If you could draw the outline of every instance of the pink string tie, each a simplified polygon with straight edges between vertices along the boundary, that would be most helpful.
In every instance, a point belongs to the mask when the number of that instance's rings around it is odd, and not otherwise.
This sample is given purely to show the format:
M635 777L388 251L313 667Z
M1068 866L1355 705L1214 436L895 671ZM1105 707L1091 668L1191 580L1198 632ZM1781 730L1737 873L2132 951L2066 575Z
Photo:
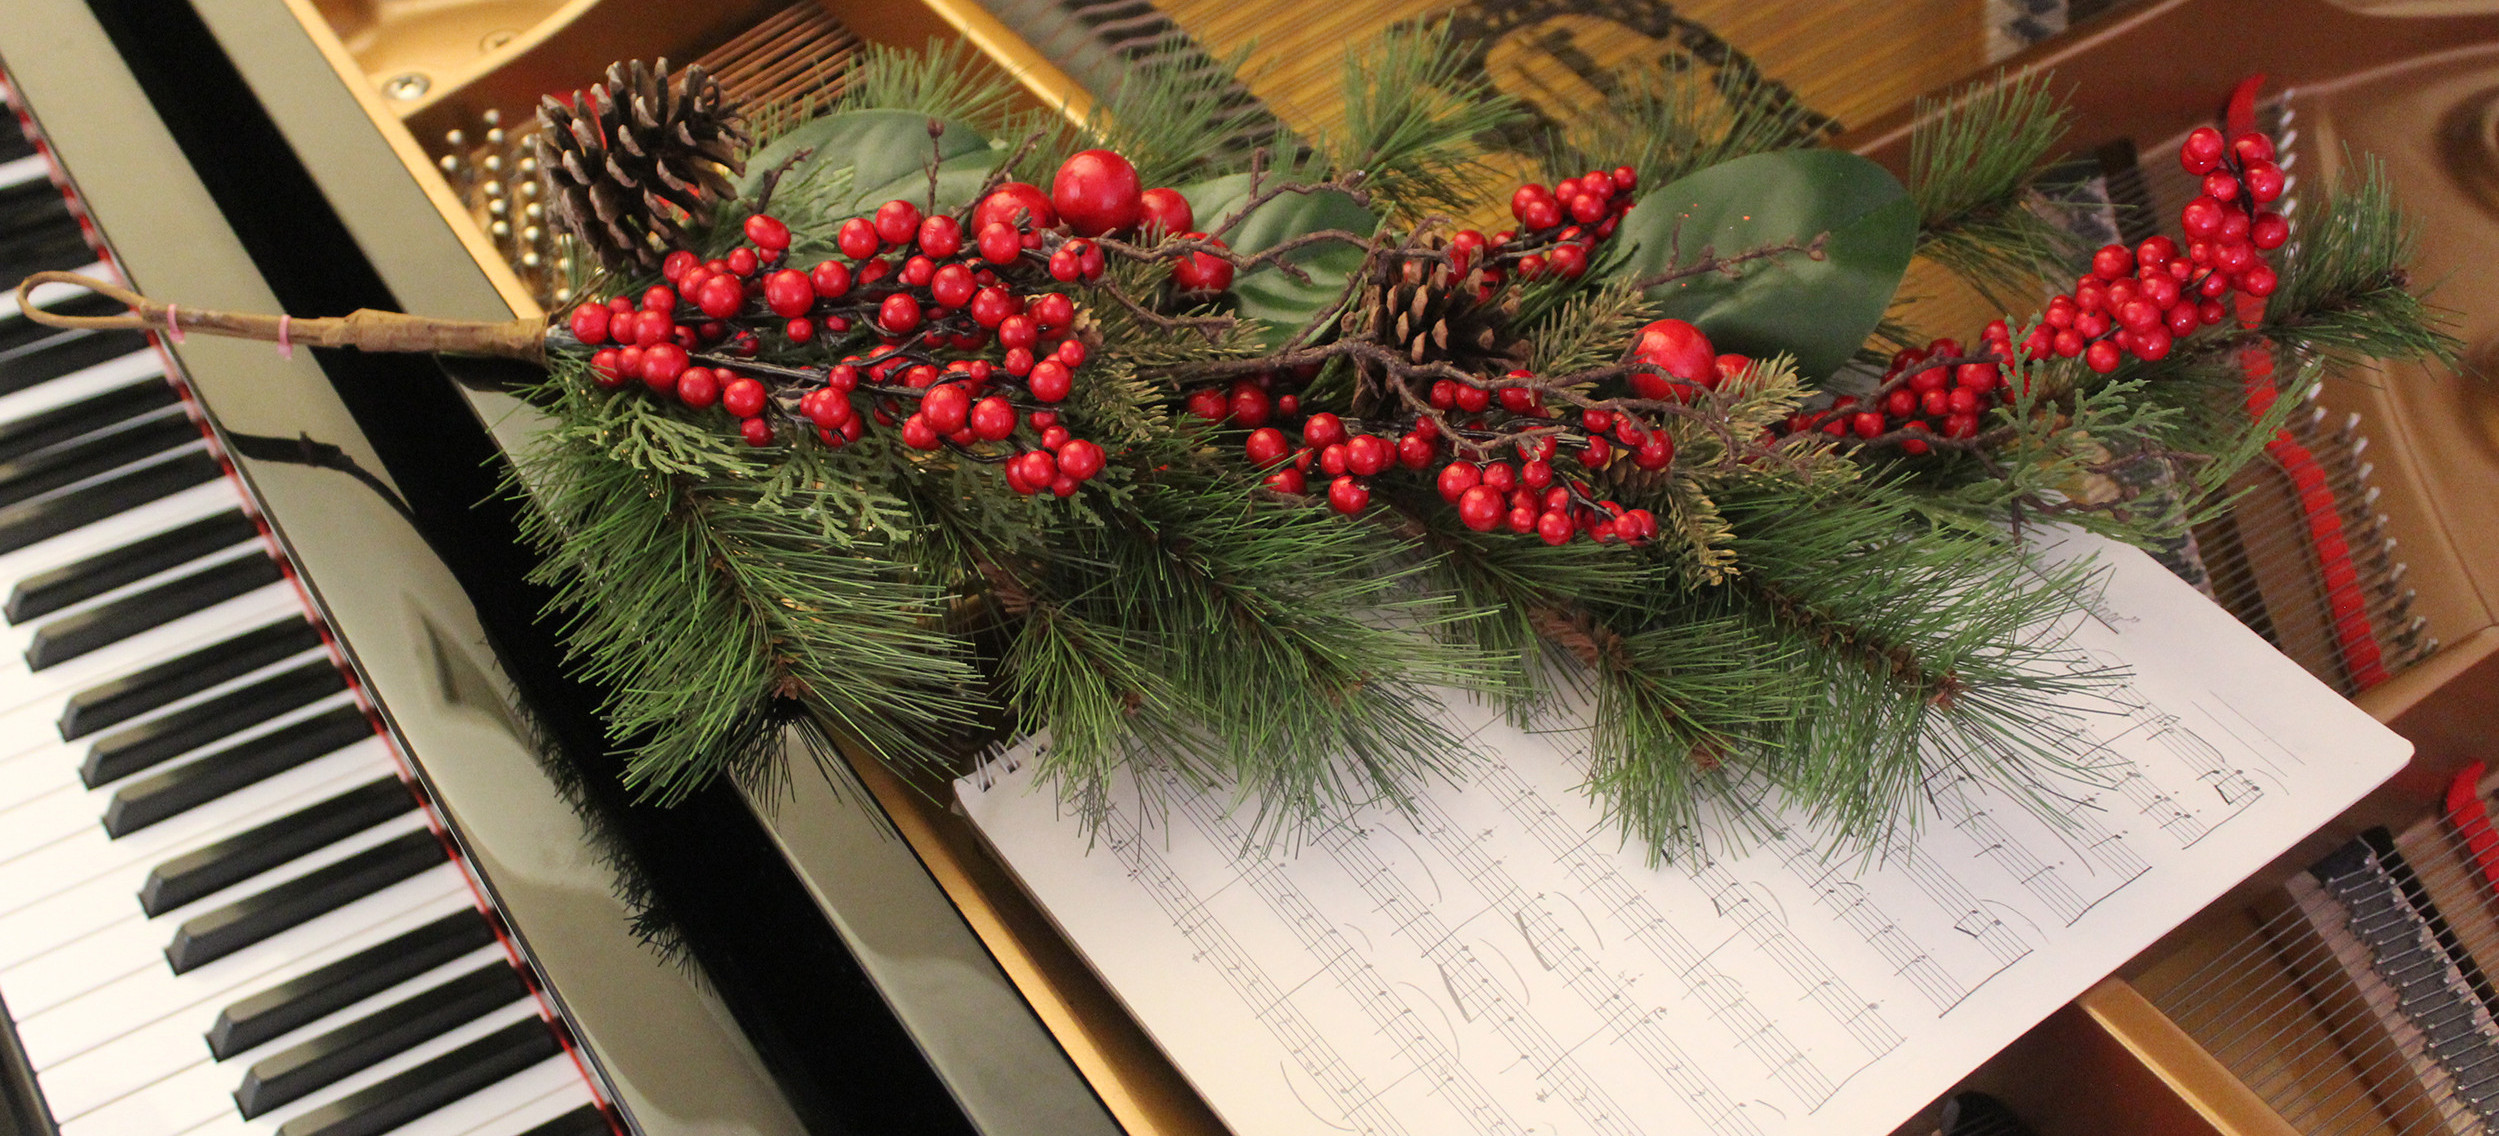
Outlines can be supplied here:
M279 355L282 360L291 360L294 353L291 337L291 316L281 314L278 318L276 343Z
M171 341L178 345L184 342L185 335L178 321L178 304L168 303L165 308L166 325Z

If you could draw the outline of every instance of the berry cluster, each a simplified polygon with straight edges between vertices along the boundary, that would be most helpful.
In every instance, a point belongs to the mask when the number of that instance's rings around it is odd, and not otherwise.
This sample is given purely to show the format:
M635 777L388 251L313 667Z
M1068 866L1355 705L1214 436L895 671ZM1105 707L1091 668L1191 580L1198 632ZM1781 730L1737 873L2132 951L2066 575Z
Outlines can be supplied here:
M1186 232L1192 223L1187 201L1171 189L1139 190L1133 166L1109 151L1086 151L1063 164L1048 195L1029 183L1003 182L961 214L923 214L917 205L897 199L839 225L833 239L842 256L804 270L784 264L793 239L786 223L763 213L746 219L746 244L708 262L682 249L665 258L662 285L575 308L567 321L574 338L592 349L591 372L604 388L635 385L699 411L717 405L738 419L741 436L758 447L777 440L776 420L807 430L836 448L862 437L870 423L897 428L902 444L923 451L949 447L1001 467L1007 484L1020 493L1070 495L1107 462L1100 445L1073 435L1055 407L1070 397L1088 356L1073 298L1050 286L1096 281L1106 268L1105 246L1093 239L1131 231ZM1228 287L1232 263L1194 252L1174 266L1183 290ZM793 350L818 345L830 363L815 367L774 366L753 361L768 338ZM834 359L835 345L862 348Z
M2150 238L2130 250L2119 244L2101 248L2071 294L2056 296L2022 346L2028 357L2080 357L2096 373L2112 372L2126 356L2155 361L2167 355L2177 339L2224 319L2232 292L2262 299L2274 291L2278 277L2263 255L2286 242L2290 229L2283 215L2261 208L2279 198L2287 181L2268 136L2249 131L2226 143L2220 131L2205 126L2191 133L2182 145L2179 159L2187 172L2202 177L2201 194L2182 207L2180 219L2186 247L2163 235Z
M1519 229L1499 232L1488 239L1474 230L1460 231L1451 241L1460 275L1477 252L1487 254L1487 287L1500 283L1504 265L1519 278L1532 280L1550 275L1574 280L1585 273L1595 242L1610 237L1633 204L1638 175L1628 166L1609 171L1592 171L1578 178L1566 178L1551 188L1535 182L1519 186L1509 202Z
M1792 434L1818 429L1833 437L1896 441L1904 453L1925 454L1932 448L1926 434L1961 440L1975 437L1984 414L2012 398L2011 377L1999 360L2010 360L2014 351L2009 325L1998 319L1985 327L1979 353L1966 355L1957 340L1936 339L1923 348L1905 348L1893 356L1878 389L1865 399L1841 395L1825 412L1793 414L1788 425Z
M2224 319L2230 295L2270 296L2279 281L2262 254L2282 246L2290 234L2285 217L2260 207L2279 199L2287 182L2268 137L2251 131L2226 142L2220 131L2205 126L2191 133L2181 147L2180 162L2189 173L2202 176L2202 193L2180 210L2186 247L2167 236L2151 236L2131 249L2114 243L2099 249L2071 292L2055 296L2019 345L2022 358L2080 358L2094 373L2110 373L2128 356L2147 361L2165 358L2181 338ZM1985 413L2010 399L2015 342L2004 320L1988 324L1978 353L1966 356L1954 340L1942 339L1895 354L1879 388L1865 399L1842 395L1829 409L1790 417L1791 434L1817 429L1835 437L1894 443L1911 456L1931 451L1929 435L1962 441L1975 437Z

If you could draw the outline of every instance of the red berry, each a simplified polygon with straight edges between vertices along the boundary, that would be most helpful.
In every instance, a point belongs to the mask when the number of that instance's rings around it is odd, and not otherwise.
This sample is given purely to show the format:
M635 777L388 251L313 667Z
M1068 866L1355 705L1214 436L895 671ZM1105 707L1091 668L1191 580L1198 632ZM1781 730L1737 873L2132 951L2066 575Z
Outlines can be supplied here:
M877 324L888 334L898 336L907 335L919 327L922 315L921 308L917 300L909 294L899 292L887 296L880 305Z
M1268 394L1251 382L1236 382L1229 393L1228 408L1232 419L1242 425L1254 428L1266 424L1272 412L1272 402ZM1054 361L1036 364L1036 373L1046 366L1059 366Z
M853 218L844 222L837 231L836 243L841 252L855 261L875 256L881 249L880 237L874 225L864 218Z
M2257 249L2269 251L2279 247L2287 241L2290 229L2286 218L2277 213L2265 212L2257 215L2250 223L2248 239Z
M1099 445L1087 439L1075 439L1067 442L1058 450L1056 459L1059 471L1067 477L1079 482L1088 480L1100 472L1105 463L1105 454Z
M1394 450L1386 440L1375 435L1362 434L1347 441L1347 467L1353 473L1367 477L1383 472L1395 459Z
M1223 390L1209 387L1191 392L1186 401L1188 411L1196 417L1211 422L1220 422L1227 416L1229 403Z
M573 310L569 320L569 328L575 339L587 346L594 346L606 342L613 313L605 306L597 304L586 304Z
M665 285L653 285L644 292L640 305L641 310L665 315L673 313L679 296L675 290Z
M1185 196L1171 188L1146 189L1139 197L1140 215L1137 223L1142 234L1147 238L1185 233L1194 228L1193 210Z
M1716 379L1716 354L1705 335L1696 326L1678 319L1662 319L1649 324L1641 330L1632 350L1633 359L1660 367L1666 374L1644 372L1632 374L1630 382L1635 394L1642 399L1661 400L1687 398L1695 389L1688 384L1708 384ZM1669 376L1683 383L1668 382Z
M935 270L929 281L932 298L941 306L958 309L969 303L974 295L976 287L971 270L962 264L948 264Z
M873 223L876 233L886 246L900 246L912 241L917 234L922 218L919 208L908 201L890 200L879 207L874 214Z
M1453 397L1456 408L1468 414L1481 413L1489 407L1491 400L1491 393L1484 388L1468 384L1454 384Z
M2224 204L2237 200L2242 187L2240 181L2227 171L2219 171L2206 175L2201 182L2202 194Z
M2083 354L2086 366L2095 372L2105 374L2115 370L2121 360L2121 353L2116 344L2108 340L2101 340L2090 344Z
M2132 273L2136 266L2136 256L2123 245L2111 244L2102 247L2093 255L2092 270L2094 274L2106 280L2117 280Z
M652 390L663 395L673 394L677 381L689 365L688 353L681 347L673 343L661 343L645 347L640 369L641 378Z
M2191 240L2206 240L2218 234L2224 225L2227 211L2219 200L2208 195L2195 197L2181 211L2181 227Z
M925 451L938 449L941 436L924 415L916 413L904 418L900 433L902 443L909 448Z
M1345 444L1327 445L1318 451L1318 462L1324 474L1331 477L1347 474L1348 470Z
M1500 524L1506 511L1503 494L1485 485L1479 484L1464 491L1457 500L1457 509L1462 522L1475 531L1490 531Z
M1430 440L1417 433L1410 432L1400 438L1395 447L1398 464L1413 470L1423 469L1437 454L1437 446Z
M1265 478L1265 484L1271 489L1279 493L1301 496L1306 490L1305 475L1301 469L1288 465Z
M2200 176L2212 172L2219 164L2227 147L2221 132L2208 125L2192 131L2180 148L2180 163L2187 173Z
M963 243L962 225L952 215L936 214L927 217L920 222L917 232L917 243L923 253L939 260L951 258L961 250Z
M1054 359L1040 361L1034 364L1027 379L1028 388L1036 399L1046 403L1057 403L1064 400L1072 391L1072 376L1064 364Z
M1290 442L1281 431L1273 427L1262 427L1252 432L1245 441L1245 454L1254 468L1264 468L1282 462L1291 452Z
M785 223L769 215L757 214L746 219L743 226L744 235L757 248L776 253L784 251L790 246L791 234Z
M1071 370L1081 367L1087 357L1087 350L1080 340L1071 338L1061 342L1053 354L1060 362Z
M683 249L673 251L663 260L662 277L673 284L679 283L686 272L700 265L700 258L693 252Z
M753 249L741 247L731 251L726 258L727 270L740 278L751 277L759 266L759 259Z
M975 232L985 232L991 224L1005 224L1011 231L1018 232L1026 228L1043 229L1054 227L1059 221L1049 199L1038 187L1026 183L1008 182L993 191L975 208L971 225Z
M1009 437L1017 427L1018 415L1014 408L1005 398L993 395L982 399L971 407L967 423L977 438L986 441L997 441Z
M1370 493L1367 487L1353 475L1336 477L1329 487L1328 500L1330 507L1341 514L1352 515L1360 512L1368 505Z
M1453 461L1442 469L1436 479L1437 489L1444 499L1454 503L1468 490L1477 486L1481 482L1480 472L1474 464L1462 461Z
M767 401L767 391L763 383L754 378L741 376L729 380L722 386L721 403L732 415L742 418L752 418L762 413Z
M1559 511L1547 511L1538 516L1535 522L1535 532L1547 545L1558 546L1569 543L1576 534L1576 529L1567 514Z
M1229 288L1234 276L1234 267L1231 262L1210 252L1192 252L1175 262L1172 273L1175 284L1184 292L1219 292ZM1202 233L1186 233L1189 239L1207 240L1218 248L1224 247L1222 242L1213 240Z
M589 361L594 381L601 387L613 388L623 385L632 378L623 371L619 350L608 348L594 352Z
M782 269L767 275L763 281L763 292L767 307L776 315L790 320L803 315L812 307L816 297L815 287L809 275L793 269Z
M716 320L724 320L734 317L745 304L745 286L733 276L721 275L704 281L696 305L708 316Z
M970 399L967 391L959 384L946 383L929 388L922 399L919 413L938 434L950 434L966 426L970 407Z
M1584 274L1588 265L1586 247L1568 242L1555 245L1547 254L1550 268L1557 274L1565 278L1575 279ZM1590 200L1583 196L1582 201Z
M2257 203L2269 203L2279 198L2285 188L2287 179L2282 169L2269 161L2249 162L2243 176L2249 196Z
M741 437L751 446L758 447L770 446L775 441L774 433L770 423L759 417L744 419L740 424Z
M2274 269L2262 263L2257 263L2238 275L2234 282L2239 290L2252 297L2263 298L2271 295L2278 285L2278 277Z
M975 324L981 327L995 329L1005 320L1016 313L1016 305L1011 293L1002 287L991 286L979 289L974 295L968 307Z
M2244 164L2273 161L2277 154L2271 139L2263 133L2251 131L2239 135L2232 140L2232 149L2236 157Z
M1302 428L1304 443L1313 447L1324 447L1343 443L1349 438L1340 418L1333 413L1321 412L1309 417Z
M1136 170L1126 159L1111 151L1095 149L1080 152L1063 163L1052 181L1051 204L1078 236L1096 236L1128 229L1137 222L1141 208L1142 187Z
M1036 323L1043 329L1054 329L1069 326L1074 318L1074 303L1065 295L1058 293L1046 293L1031 300L1028 311Z
M705 409L716 403L721 395L721 384L716 372L704 367L689 367L678 378L675 388L676 396L687 407L698 410Z

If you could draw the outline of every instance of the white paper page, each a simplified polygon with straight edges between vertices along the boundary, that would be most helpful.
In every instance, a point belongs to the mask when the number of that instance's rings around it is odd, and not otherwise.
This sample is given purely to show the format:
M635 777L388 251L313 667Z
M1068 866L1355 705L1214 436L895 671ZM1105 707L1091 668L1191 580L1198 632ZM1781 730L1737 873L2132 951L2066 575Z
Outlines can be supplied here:
M1246 828L1217 800L1125 783L1100 838L1091 844L1015 752L957 785L964 809L1103 978L1238 1136L1697 1133L1782 1136L1888 1133L1986 1058L2399 769L2411 748L2138 552L2076 536L2065 551L2097 551L2109 572L2105 602L2070 632L2067 648L2132 672L2119 696L2073 715L2109 784L2060 784L2062 823L1969 778L1938 774L1915 839L1879 861L1826 859L1812 834L1791 830L1722 855L1696 854L1653 868L1584 794L1579 730L1518 731L1479 706L1452 705L1451 721L1492 759L1462 786L1429 789L1415 818L1370 809L1281 859L1241 854ZM1157 828L1137 802L1142 788L1172 803Z

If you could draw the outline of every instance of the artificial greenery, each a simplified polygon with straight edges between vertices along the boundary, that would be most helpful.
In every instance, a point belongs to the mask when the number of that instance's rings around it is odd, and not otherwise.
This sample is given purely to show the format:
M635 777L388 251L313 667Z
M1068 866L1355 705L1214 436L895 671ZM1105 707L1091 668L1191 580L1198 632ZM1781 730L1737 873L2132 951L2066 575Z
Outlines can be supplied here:
M518 469L575 659L610 691L608 719L641 791L667 800L715 776L776 777L786 727L899 764L942 763L995 729L1051 731L1045 775L1083 809L1131 762L1157 762L1251 801L1271 833L1404 792L1467 759L1433 711L1452 690L1527 712L1568 689L1594 700L1590 787L1629 836L1663 852L1691 833L1713 793L1765 784L1836 832L1873 840L1905 816L1938 755L2019 782L2060 765L2046 710L2108 678L2044 666L2025 632L2068 612L2090 590L2087 568L2041 571L2023 551L2030 526L2052 519L2145 544L2191 524L2280 425L2222 397L2238 337L2103 376L2051 359L2011 363L2017 393L1971 444L1917 456L1787 426L1869 380L1847 364L1874 337L1912 254L1929 256L2004 297L2077 265L2027 204L2063 123L2045 78L2017 78L1934 110L1917 132L1907 184L1854 155L1808 148L1793 101L1721 89L1705 100L1664 71L1622 84L1583 124L1547 140L1554 173L1632 166L1644 196L1579 279L1399 285L1399 272L1449 265L1454 220L1508 198L1480 142L1517 121L1517 108L1471 75L1446 29L1419 29L1354 51L1342 131L1243 150L1222 124L1229 76L1146 63L1083 125L1027 111L956 52L871 52L832 112L804 123L762 107L742 194L693 247L722 256L768 185L800 265L831 254L833 228L891 196L954 212L1005 178L1043 183L1069 152L1110 145L1156 184L1177 185L1243 269L1223 298L1174 294L1167 264L1205 243L1123 244L1100 281L1076 288L1090 360L1062 415L1112 454L1104 474L1070 497L1016 495L970 450L910 451L881 429L839 448L803 436L752 449L720 417L596 387L569 355L532 396L557 420ZM1388 287L1437 303L1461 285L1493 306L1547 395L1566 408L1626 374L1625 348L1649 321L1678 314L1752 359L1747 369L1659 414L1676 456L1660 471L1613 463L1593 488L1658 516L1658 536L1633 546L1472 531L1424 483L1386 481L1358 517L1276 488L1241 458L1241 431L1183 410L1189 392L1260 374L1295 373L1305 405L1374 414L1408 381L1499 379L1386 346L1363 305ZM2405 229L2374 173L2312 213L2260 333L2284 354L2436 354L2446 347L2400 275ZM805 370L874 344L866 334L766 349L769 364ZM2133 461L2173 471L2161 501L2093 489ZM637 295L656 277L591 281L588 293Z

